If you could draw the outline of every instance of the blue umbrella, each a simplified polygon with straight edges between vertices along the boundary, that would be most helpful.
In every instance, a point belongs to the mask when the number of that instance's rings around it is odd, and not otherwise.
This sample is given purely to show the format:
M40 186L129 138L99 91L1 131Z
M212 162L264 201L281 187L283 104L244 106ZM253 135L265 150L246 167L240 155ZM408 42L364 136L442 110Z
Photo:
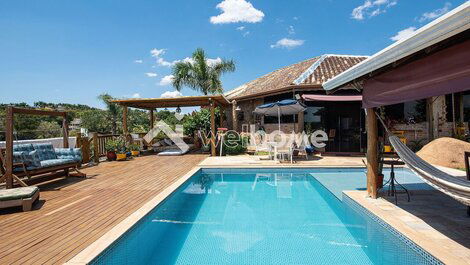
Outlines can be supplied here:
M293 115L305 111L306 107L301 103L296 100L291 99L282 100L277 102L264 104L257 107L253 112L254 113L259 115L272 116L277 116L279 125L279 131L281 131L280 120L281 115Z

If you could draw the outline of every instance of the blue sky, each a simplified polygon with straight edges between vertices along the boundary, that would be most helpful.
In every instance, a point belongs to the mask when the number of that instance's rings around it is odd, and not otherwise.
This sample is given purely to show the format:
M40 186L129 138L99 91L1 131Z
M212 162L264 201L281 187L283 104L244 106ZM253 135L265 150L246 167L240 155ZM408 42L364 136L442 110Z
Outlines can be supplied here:
M101 107L96 95L107 92L116 97L159 97L165 92L174 90L168 83L172 62L188 57L198 47L204 48L210 58L226 58L235 60L237 68L236 72L224 75L222 79L225 92L278 68L325 53L361 55L371 55L409 33L466 1L408 0L319 0L204 0L140 1L136 0L40 1L4 0L0 2L0 91L2 103L39 101L77 103ZM185 88L180 92L184 95L197 95L195 91Z

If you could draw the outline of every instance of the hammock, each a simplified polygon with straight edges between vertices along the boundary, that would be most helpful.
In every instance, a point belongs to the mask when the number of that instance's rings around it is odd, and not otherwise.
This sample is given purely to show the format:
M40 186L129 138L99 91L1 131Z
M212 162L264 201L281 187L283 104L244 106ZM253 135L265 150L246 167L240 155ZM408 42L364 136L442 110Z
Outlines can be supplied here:
M470 181L467 181L458 177L453 176L438 169L425 161L419 157L404 144L400 140L397 136L392 135L389 138L391 144L394 148L398 155L408 167L428 184L434 188L470 207Z
M389 131L380 115L377 112L376 115L389 135L390 135L389 140L398 155L407 166L426 183L438 190L462 203L468 207L468 212L470 216L470 181L445 173L422 159L409 149L405 144L401 142L399 138Z

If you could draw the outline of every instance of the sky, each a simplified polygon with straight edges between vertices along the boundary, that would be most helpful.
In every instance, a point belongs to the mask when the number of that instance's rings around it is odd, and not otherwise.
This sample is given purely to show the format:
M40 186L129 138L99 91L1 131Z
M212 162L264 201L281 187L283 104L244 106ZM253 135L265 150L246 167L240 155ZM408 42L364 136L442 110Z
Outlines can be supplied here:
M117 98L174 96L181 95L187 96L199 94L185 87L178 94L171 85L171 68L174 63L189 57L196 48L203 48L211 60L232 59L236 62L236 71L222 76L224 90L228 91L279 68L324 54L371 55L465 2L461 0L440 1L436 0L271 0L152 0L83 0L43 1L1 0L0 5L0 103L26 102L31 104L36 101L72 103L103 107L97 98L99 94L106 92Z

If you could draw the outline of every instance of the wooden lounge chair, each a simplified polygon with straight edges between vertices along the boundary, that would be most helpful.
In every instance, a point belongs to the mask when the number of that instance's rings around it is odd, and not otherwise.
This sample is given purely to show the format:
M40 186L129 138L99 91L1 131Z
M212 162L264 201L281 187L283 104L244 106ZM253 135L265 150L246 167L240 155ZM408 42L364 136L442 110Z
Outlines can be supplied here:
M39 199L39 191L38 187L30 186L32 187L21 187L17 188L0 190L0 208L6 208L13 207L22 206L23 211L31 211L33 203Z

